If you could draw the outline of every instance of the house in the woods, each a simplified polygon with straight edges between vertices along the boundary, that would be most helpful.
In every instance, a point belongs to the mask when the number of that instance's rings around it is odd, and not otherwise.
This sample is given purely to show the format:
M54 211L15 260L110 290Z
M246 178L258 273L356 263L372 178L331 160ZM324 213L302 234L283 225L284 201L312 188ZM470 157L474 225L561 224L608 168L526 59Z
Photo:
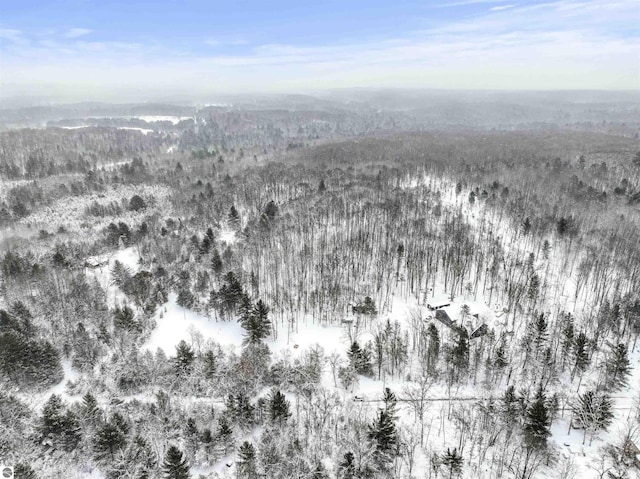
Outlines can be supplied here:
M451 328L455 325L455 321L450 318L447 312L443 309L437 309L435 312L435 318L443 324L448 327Z
M481 317L479 313L473 313L463 318L460 313L456 311L456 309L450 306L444 306L435 310L435 319L448 328L454 330L463 327L468 333L470 340L481 337L487 334L489 330L489 327L483 317Z
M427 302L427 306L429 310L439 310L445 307L447 307L451 305L451 301L447 298L433 298Z
M107 265L109 261L108 258L102 257L90 257L85 260L85 267L92 269L96 269L101 268Z
M636 444L630 439L626 441L624 446L623 455L625 463L629 466L634 467L637 469L640 469L640 450Z
M486 323L482 323L476 329L472 331L469 337L469 339L473 339L481 337L487 334L488 332L488 326Z

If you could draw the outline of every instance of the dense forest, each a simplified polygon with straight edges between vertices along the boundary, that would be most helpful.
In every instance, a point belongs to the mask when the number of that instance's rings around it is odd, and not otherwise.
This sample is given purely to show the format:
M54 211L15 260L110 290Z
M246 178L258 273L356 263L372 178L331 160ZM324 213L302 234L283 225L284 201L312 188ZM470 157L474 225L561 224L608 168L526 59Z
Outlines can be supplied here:
M0 131L0 462L14 466L16 478L454 478L634 478L640 473L640 153L637 122L617 104L605 114L576 103L555 119L551 109L536 116L503 102L487 112L489 128L480 128L480 110L494 99L464 104L459 122L443 125L436 112L383 109L384 97L372 108L364 98L350 108L332 103L253 107L160 108L81 113L7 112L8 121L49 121L48 126Z

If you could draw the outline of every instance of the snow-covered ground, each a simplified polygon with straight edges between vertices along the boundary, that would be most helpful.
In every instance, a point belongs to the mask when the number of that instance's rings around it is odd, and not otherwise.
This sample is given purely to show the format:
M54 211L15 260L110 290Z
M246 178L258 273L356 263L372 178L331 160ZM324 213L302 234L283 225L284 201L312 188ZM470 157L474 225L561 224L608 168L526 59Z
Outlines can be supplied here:
M240 347L242 343L242 327L235 321L217 321L180 306L176 302L177 294L170 293L168 302L157 311L154 317L157 325L149 338L141 348L153 351L159 348L165 351L167 355L171 356L175 355L175 347L182 339L191 344L191 331L198 331L207 339L212 339L223 346L231 345Z
M220 240L228 244L233 244L237 241L236 233L234 230L230 229L223 229L220 233Z
M182 339L191 344L198 333L204 340L211 339L225 348L241 351L244 330L236 320L222 321L177 305L175 293L170 293L168 302L160 307L154 317L156 327L141 349L154 351L160 348L169 356L174 356L176 346ZM554 422L550 441L563 456L572 457L580 477L587 479L599 477L596 471L601 446L617 441L629 423L628 415L640 394L640 354L636 353L632 358L634 368L629 388L614 397L615 419L607 433L597 433L592 443L583 445L583 431L569 429L570 410L565 410L562 417ZM277 326L276 338L270 337L266 342L275 358L285 356L293 357L316 345L321 346L327 355L337 353L344 363L351 340L346 325L327 325L307 317L298 318L295 326L285 318L272 318ZM451 403L474 405L479 398L502 396L504 385L486 390L480 385L462 384L450 391L442 381L431 386L427 395L430 401L425 417L425 450L441 451L456 440L457 426L451 412ZM418 385L402 376L375 378L360 377L350 390L345 391L335 379L331 367L326 364L322 380L322 386L338 393L346 401L352 401L355 407L365 407L371 417L378 406L384 387L390 387L399 399L399 421L408 430L416 427L416 420L410 403L403 401L406 397L406 388ZM409 189L426 185L441 189L441 202L448 208L458 209L464 219L474 228L478 228L481 222L491 222L497 237L501 237L505 251L527 256L531 248L523 240L512 241L511 225L478 202L469 206L466 194L455 195L453 182L437 183L430 178L408 184ZM458 323L473 321L487 324L498 332L507 329L503 317L503 306L496 299L489 306L481 294L466 293L455 296L450 305L444 308L450 318ZM410 330L410 322L417 312L423 320L429 320L435 314L415 299L402 299L394 297L391 306L371 323L384 324L387 320L400 323L404 331ZM107 266L91 272L108 292L110 305L125 299L111 283L109 273L114 261L119 260L134 272L138 270L138 257L134 248L128 248L94 260L107 262ZM559 248L552 251L549 261L551 266L543 269L536 263L541 279L549 285L557 285L567 272L562 270L563 251ZM234 456L230 455L210 466L196 469L199 474L228 473L227 465L234 462ZM559 298L567 301L572 291L565 281L563 294L547 298L550 309ZM362 345L372 339L375 328L364 328L356 337ZM226 228L221 231L220 240L233 245L237 234L231 229ZM447 297L443 284L435 283L427 298ZM427 457L419 453L415 470L428 470ZM246 437L256 442L259 438L260 430L256 429ZM65 381L75 377L67 364L65 371ZM551 470L542 468L537 477L545 477ZM463 319L463 304L468 307L467 316ZM63 389L64 384L55 385L55 391ZM438 328L444 332L443 326L435 321ZM568 307L576 310L572 302ZM566 389L572 385L561 386Z
M114 202L121 205L123 201L128 202L133 195L141 195L147 203L147 209L139 212L125 211L118 217L116 221L124 221L130 226L154 209L165 212L170 210L170 204L168 199L170 192L169 188L159 185L121 185L103 192L70 198L65 198L44 206L28 216L20 220L20 224L43 227L45 229L54 229L61 224L69 231L78 231L90 229L97 232L116 219L112 217L86 217L86 209L94 202L104 205ZM149 198L153 198L153 205L150 204Z
M139 131L144 134L152 133L155 130L150 129L146 129L137 127L118 127L118 129L128 130Z
M177 294L171 292L167 303L159 307L154 316L156 327L142 346L144 350L154 351L160 348L169 356L175 355L175 347L182 340L191 343L198 332L204 340L211 339L225 348L241 350L244 331L236 320L222 321L180 306L176 302ZM633 371L628 388L614 395L615 420L608 431L597 433L591 445L588 438L583 446L583 430L569 430L570 411L565 410L562 417L554 422L550 440L564 456L573 458L580 478L598 478L597 465L601 447L606 444L616 442L629 424L629 412L640 396L640 352L631 355ZM350 340L347 325L328 325L308 317L296 318L295 326L285 318L274 317L278 335L266 341L274 357L295 356L318 344L329 355L336 352L346 362ZM449 391L442 381L432 385L427 396L431 400L425 418L425 450L440 451L449 446L455 446L457 425L451 414L451 402L469 400L470 407L478 398L502 396L504 386L498 385L488 391L481 385L463 384ZM525 257L531 252L531 246L513 232L513 225L479 201L470 206L467 194L455 195L455 183L426 178L408 181L404 188L426 186L441 191L440 199L445 207L458 210L464 220L477 230L481 224L490 224L506 251ZM354 400L356 396L368 407L368 414L374 414L384 387L390 387L401 400L399 404L400 421L407 430L416 427L416 420L410 404L404 401L407 388L417 385L405 376L384 377L380 380L360 376L356 384L348 391L336 384L331 367L326 364L321 384L355 406L361 403ZM469 320L487 324L498 332L506 330L503 308L497 298L489 305L481 293L458 294L444 310L458 325ZM547 288L560 290L560 294L545 298L541 306L553 310L561 300L566 310L580 313L571 283L565 279L572 274L562 269L564 250L554 247L548 260L549 266L543 268L540 259L536 259L535 268ZM89 259L104 266L87 270L87 274L96 278L107 292L109 306L124 301L124 296L110 280L110 271L116 259L136 273L140 268L138 251L133 247ZM409 330L417 312L425 322L434 315L421 300L394 297L391 306L370 323L382 325L387 321L400 323L404 332ZM41 404L52 393L65 395L66 381L78 379L78 373L64 362L65 379L37 399ZM231 454L210 467L194 468L194 472L205 474L229 472L227 466L235 460ZM436 282L426 298L447 298L444 285ZM356 337L361 345L372 339L375 326L363 329ZM236 234L232 229L224 228L218 239L229 244L236 242ZM428 471L426 455L418 454L416 470ZM247 439L257 441L261 432L258 428L247 435ZM549 477L550 470L543 467L537 477ZM578 385L563 384L555 388L568 390ZM463 305L468 306L468 315L463 319ZM122 399L149 398L143 394ZM435 321L438 328L443 332L443 326Z
M175 125L182 121L191 119L194 117L184 116L172 116L150 115L131 117L132 118L136 118L149 123L158 122L170 122Z
M577 477L587 479L598 479L602 477L598 469L601 464L600 460L603 446L614 444L620 445L628 433L634 431L633 418L629 416L637 407L640 400L640 351L636 351L630 358L632 373L629 379L628 387L612 395L612 402L614 417L612 424L606 431L597 431L592 441L588 432L585 440L583 429L570 429L571 411L565 411L563 417L555 421L551 429L551 440L557 444L559 450L564 457L573 458L577 471ZM635 426L635 433L631 436L637 444L640 439L639 431Z
M561 310L572 313L577 322L575 327L580 328L580 322L590 314L593 306L591 278L583 280L582 290L576 290L580 273L577 268L570 270L565 266L569 255L578 255L572 260L576 264L589 253L582 251L571 251L562 244L556 244L552 235L547 238L551 247L548 259L542 261L542 255L519 230L510 217L501 213L498 208L492 208L478 198L473 205L469 201L469 190L464 188L460 194L455 194L456 184L453 180L425 175L421 178L409 177L400 185L407 190L423 187L440 192L439 198L443 206L457 212L464 221L471 226L480 243L497 238L505 253L514 257L527 258L530 253L535 254L534 269L544 287L550 294L540 299L538 309L548 313ZM615 417L607 431L598 431L591 442L589 433L583 446L583 429L569 429L571 414L571 401L588 389L590 378L586 376L578 392L576 384L560 384L553 388L567 394L569 398L561 417L552 424L550 442L556 446L561 455L572 460L578 477L586 479L601 479L603 473L598 471L601 461L603 445L619 444L632 425L631 411L636 409L640 399L640 349L629 355L633 373L629 379L629 386L613 395L612 400ZM455 298L470 306L471 313L476 312L498 331L506 326L502 304L494 300L490 307L481 298L469 297L467 301L462 298ZM459 304L443 308L452 319L460 320ZM491 238L480 236L481 226L485 226L484 231L490 232ZM552 471L544 469L535 477L543 477ZM640 439L640 433L637 429L634 437L637 444Z
M138 127L126 127L122 126L124 127L115 127L115 128L124 130L128 130L139 131L144 134L146 135L146 134L154 132L154 130L150 129L146 129ZM96 127L93 125L82 125L78 126L65 126L59 127L63 129L68 129L70 130L87 128Z

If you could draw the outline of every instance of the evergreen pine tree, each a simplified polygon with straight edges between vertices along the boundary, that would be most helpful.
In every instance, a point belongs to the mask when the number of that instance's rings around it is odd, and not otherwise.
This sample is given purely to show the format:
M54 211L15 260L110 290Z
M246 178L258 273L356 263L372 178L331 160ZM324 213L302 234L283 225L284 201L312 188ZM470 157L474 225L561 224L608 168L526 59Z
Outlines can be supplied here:
M356 474L356 469L355 460L354 456L352 452L346 452L344 456L338 467L339 479L354 479Z
M137 322L134 318L134 311L127 305L125 305L121 308L117 305L113 313L114 327L127 331L134 331L139 329L139 326Z
M254 314L257 320L257 325L261 328L261 332L268 334L270 325L270 322L268 318L269 308L262 300L258 300L254 309Z
M210 250L212 243L211 239L207 236L205 235L202 241L199 245L199 254L202 256L207 255Z
M190 416L187 420L185 427L184 436L187 443L189 451L193 452L197 451L199 443L200 437L200 433L197 426L195 419Z
M393 417L384 409L380 409L372 424L368 428L368 437L374 444L376 456L376 460L382 468L386 468L388 464L397 453L398 437L396 428Z
M64 406L61 397L53 393L46 402L43 408L41 417L39 431L43 437L62 434L64 427Z
M203 373L206 379L211 379L214 377L217 370L217 360L215 355L213 351L207 350L203 357Z
M132 211L138 212L139 210L144 209L146 208L146 204L142 197L138 195L133 195L130 200L128 209Z
M569 355L572 350L574 344L575 334L573 318L570 314L565 314L563 322L563 326L562 333L564 337L562 344L562 368L564 372L565 359L570 356Z
M238 305L239 305L244 293L241 283L233 272L229 271L223 278L225 283L220 289L219 294L223 311L230 313L235 312Z
M589 363L589 358L587 348L588 344L588 340L586 335L581 331L576 338L573 347L574 367L573 365L572 379L578 371L581 375L585 371Z
M536 316L534 326L534 345L536 353L537 354L545 343L547 339L548 333L547 331L548 325L543 312Z
M462 472L463 459L461 455L457 452L457 448L454 448L452 452L448 447L447 450L441 457L441 463L448 469L449 473L449 479L458 476Z
M468 331L463 327L459 327L456 332L458 333L456 343L451 352L452 354L452 362L454 369L454 376L458 381L462 374L467 370L469 363L469 354Z
M397 398L395 394L386 386L383 391L383 395L384 409L394 422L397 418L396 414L397 410Z
M264 212L267 218L271 221L275 219L275 218L278 214L278 208L274 201L272 199L266 206Z
M349 359L352 366L357 370L357 366L359 359L361 355L361 350L360 346L357 341L354 341L347 352L347 356Z
M361 348L355 340L347 352L348 357L351 365L358 374L362 374L370 377L373 373L369 350Z
M136 464L136 473L133 477L137 479L151 479L156 476L151 474L155 471L157 463L157 458L150 445L144 438L139 435L136 435L131 443L131 445L128 449L124 459L126 467L130 468L133 462ZM119 479L123 476L120 474L116 477Z
M237 462L238 476L241 479L252 479L257 478L256 463L256 454L254 446L246 440L239 448L238 458Z
M116 451L124 448L126 444L126 434L114 421L109 421L100 427L97 432L94 441L94 449L99 458L107 456L112 460Z
M440 351L440 340L438 331L434 324L430 323L427 331L428 337L427 367L429 371L433 373L435 370Z
M362 348L360 358L359 365L359 373L366 376L373 377L373 367L371 359L372 355L371 346L371 342L368 342L366 346Z
M524 432L525 442L527 446L536 449L545 449L547 442L547 438L551 435L550 430L551 422L544 392L541 386L540 386L532 404L527 411L523 428Z
M377 311L375 303L371 297L366 296L363 302L359 304L352 307L352 311L357 314L361 314L371 316L377 315Z
M190 468L185 457L184 457L182 452L177 447L172 445L167 451L162 467L165 479L190 479Z
M223 263L219 252L217 248L214 247L212 255L211 264L212 269L216 276L220 275L223 269Z
M511 384L506 390L502 399L503 407L503 412L502 416L506 424L515 424L521 417L523 412L521 407L521 403L515 391L515 387Z
M33 318L32 314L22 301L16 301L11 305L10 314L14 319L15 323L15 331L18 332L26 338L33 338L36 332L36 328L33 322Z
M289 403L285 396L278 390L274 390L271 395L269 399L268 409L269 413L269 418L272 422L276 422L281 424L287 420L291 416L289 409Z
M188 437L197 437L199 433L195 419L191 417L190 416L187 420L185 431L185 435Z
M368 315L373 316L377 315L377 310L375 304L375 303L371 297L367 296L364 301L363 309L363 313Z
M242 319L242 327L247 331L243 343L251 345L258 344L269 335L271 323L268 318L269 310L268 306L260 299L256 304L252 312L246 318Z
M229 221L232 226L237 227L240 225L240 216L235 206L233 204L230 208L228 216Z
M628 378L631 373L630 361L628 357L626 344L620 343L613 347L606 361L606 387L610 390L614 391L626 387L628 383Z
M181 340L176 347L176 356L174 362L178 374L188 374L192 371L193 362L195 358L195 354L189 345L183 340Z
M115 260L113 265L111 269L111 273L112 283L122 289L131 278L131 270L126 266L118 260Z
M45 404L43 410L38 430L43 441L51 444L55 447L59 447L64 450L69 452L75 449L81 439L81 431L78 419L72 411L66 410L59 395L52 394Z
M210 227L208 227L205 233L205 235L209 240L212 245L215 241L215 236L212 228Z
M498 370L502 370L508 365L508 361L506 355L506 345L504 341L502 341L496 350L494 355L493 362L493 367Z
M192 308L195 302L195 298L188 286L180 287L176 301L177 304L185 308Z
M606 430L611 423L613 416L612 408L610 398L604 394L594 391L588 391L579 396L573 407L573 414L584 429L583 444L585 443L587 432L591 431L591 440L593 436L598 430Z
M4 333L0 332L0 377L6 378L20 385L33 386L42 388L50 386L62 380L63 374L58 351L47 340L31 339L24 337L22 333L7 329Z
M240 299L238 307L239 320L241 324L250 321L253 310L254 307L248 294L243 293Z
M63 419L64 425L64 429L60 439L60 443L63 450L70 452L76 449L82 437L82 433L79 421L75 413L70 410L67 410Z
M218 428L217 435L221 442L225 443L229 442L233 435L233 431L230 426L227 418L224 415L219 418L218 423Z

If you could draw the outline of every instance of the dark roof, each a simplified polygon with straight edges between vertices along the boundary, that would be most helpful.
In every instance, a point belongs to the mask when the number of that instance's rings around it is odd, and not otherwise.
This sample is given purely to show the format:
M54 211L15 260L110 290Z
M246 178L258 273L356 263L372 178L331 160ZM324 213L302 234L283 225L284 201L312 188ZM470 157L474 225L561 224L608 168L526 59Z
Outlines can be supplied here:
M437 319L444 324L449 327L453 327L454 323L454 322L449 316L446 312L446 311L442 309L438 309L437 311L436 309L435 315L436 319Z

